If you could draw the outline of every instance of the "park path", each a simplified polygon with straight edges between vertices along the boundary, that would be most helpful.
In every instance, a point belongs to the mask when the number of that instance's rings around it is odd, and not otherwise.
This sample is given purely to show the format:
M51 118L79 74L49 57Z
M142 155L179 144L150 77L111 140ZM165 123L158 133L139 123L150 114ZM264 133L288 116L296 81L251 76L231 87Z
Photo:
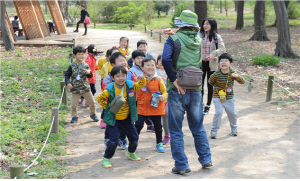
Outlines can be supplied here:
M158 153L154 150L155 138L155 134L146 132L145 127L141 133L137 153L141 158L140 162L130 161L125 155L125 151L118 148L111 162L113 167L110 169L103 168L101 160L104 152L104 129L100 129L99 122L95 123L89 117L89 108L78 108L79 112L79 122L74 124L67 124L65 128L69 131L68 144L64 147L67 151L68 155L62 157L67 163L67 167L73 170L72 173L67 174L64 178L79 179L146 179L175 179L179 178L188 179L215 179L220 178L229 179L233 178L238 179L248 178L261 179L273 179L300 178L299 167L300 155L299 140L300 134L299 130L300 112L298 108L283 107L279 105L265 102L265 95L261 93L254 88L252 92L247 93L247 85L241 85L235 84L235 88L236 107L238 119L238 137L229 137L230 129L227 116L224 111L221 128L215 140L209 139L212 156L212 161L214 166L209 169L202 169L197 157L191 132L189 130L186 118L183 123L183 127L185 146L185 152L189 160L190 167L192 172L183 176L172 174L171 170L174 165L174 161L171 155L170 144L165 145L166 153ZM156 57L162 51L164 45L143 32L112 30L88 29L88 36L84 37L79 36L77 44L88 45L92 43L104 51L109 48L118 45L120 36L125 36L129 38L130 48L135 49L137 41L141 39L147 40L149 47L149 51ZM215 110L213 104L209 115L204 117L204 124L206 132L209 135L213 117ZM97 92L95 98L100 92L100 77L97 71ZM98 117L100 117L102 109L98 102L96 108ZM70 115L66 115L67 122L71 119ZM203 99L206 100L206 94Z

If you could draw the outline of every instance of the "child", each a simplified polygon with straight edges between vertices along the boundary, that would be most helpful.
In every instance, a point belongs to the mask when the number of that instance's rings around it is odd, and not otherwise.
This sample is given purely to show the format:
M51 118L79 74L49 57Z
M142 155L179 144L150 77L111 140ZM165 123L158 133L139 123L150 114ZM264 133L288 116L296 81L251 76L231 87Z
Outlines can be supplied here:
M120 40L119 44L121 45L117 48L121 51L119 52L123 53L125 56L127 61L131 56L131 52L132 52L130 48L129 47L129 39L126 37L121 37Z
M237 136L237 122L235 106L235 102L233 90L234 80L239 81L237 82L243 85L245 81L242 76L239 75L234 71L230 69L233 60L230 54L224 52L219 58L219 64L220 69L210 76L209 82L214 88L213 99L215 106L216 111L213 119L213 123L211 131L211 138L216 139L217 132L220 128L222 117L223 109L224 107L230 122L231 131L230 136Z
M161 116L166 114L165 113L164 101L166 101L168 94L166 91L166 88L162 78L156 75L156 63L154 58L148 57L142 60L142 68L144 71L144 75L146 78L146 86L139 90L137 97L138 103L137 108L138 116L138 120L135 124L139 135L142 128L143 128L144 122L148 117L152 120L154 125L156 137L156 145L155 147L158 152L163 153L165 152L162 141L162 131ZM153 99L156 94L156 100Z
M148 51L147 53L148 48L146 40L139 40L137 43L137 48L138 50L142 50L144 52L145 56L146 57L150 57L154 58ZM131 57L128 61L128 66L131 68L133 65L133 61Z
M98 70L98 68L96 64L97 59L94 57L96 56L103 52L97 52L97 49L95 45L94 44L90 44L87 49L88 51L88 56L85 61L89 66L93 74L93 77L89 79L89 80L91 91L93 95L94 96L96 92L96 86L95 88L96 81L96 77L95 70ZM84 106L83 103L84 97L82 96L79 101L78 107L79 106L83 107ZM89 105L86 101L85 106L87 106L88 108Z
M100 70L99 73L99 75L102 68L105 63L109 62L110 53L111 49L108 49L106 52L105 57L99 59L98 62L98 70Z
M168 143L170 139L170 135L168 127L168 103L166 100L165 105L165 114L166 115L162 116L163 122L163 127L165 135L163 141L162 139L163 144L167 144ZM159 76L163 79L165 86L167 82L167 75L162 64L162 55L160 54L157 59L157 72L156 72L158 76Z
M137 76L143 74L143 70L141 69L141 65L142 61L145 57L145 53L141 50L134 50L132 54L132 59L135 64L128 70L132 72ZM147 132L154 132L153 122L149 118L146 120L147 128Z
M103 167L107 168L111 168L110 160L113 156L115 152L118 142L119 134L122 129L127 135L129 140L129 146L126 152L126 156L133 160L140 161L140 159L135 153L138 143L139 136L134 125L138 118L137 114L137 110L135 102L134 93L146 85L146 78L142 75L138 76L139 82L134 83L130 80L126 80L127 72L125 68L121 66L115 66L110 73L112 77L115 82L108 85L106 89L102 93L97 96L97 100L100 105L105 109L105 113L104 120L110 130L109 135L109 139L102 161ZM126 102L116 115L110 109L110 104L118 94L122 94L126 101ZM108 102L104 101L108 98Z
M65 74L65 83L72 93L72 98L71 113L72 119L69 123L74 123L78 121L77 112L77 107L80 96L84 96L87 102L90 106L90 116L95 122L99 121L99 120L95 113L95 102L92 95L89 82L87 78L92 78L93 74L89 67L87 63L84 62L84 60L86 49L85 49L81 46L76 46L73 50L73 54L76 60L69 67L66 73ZM71 76L71 82L69 79Z
M102 79L103 79L109 75L113 67L112 66L110 63L111 62L106 62L108 63L105 63L101 69L100 74ZM120 52L118 48L112 48L110 52L109 57L113 54L117 52Z

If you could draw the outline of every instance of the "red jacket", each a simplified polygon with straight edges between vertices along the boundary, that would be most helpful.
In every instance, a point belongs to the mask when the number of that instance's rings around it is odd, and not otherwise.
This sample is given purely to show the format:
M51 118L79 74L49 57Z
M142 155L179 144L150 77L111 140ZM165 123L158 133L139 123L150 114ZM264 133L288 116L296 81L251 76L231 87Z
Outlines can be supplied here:
M96 77L95 70L98 70L98 66L96 64L97 59L96 59L92 53L88 53L88 56L85 61L89 66L93 74L93 77L91 78L89 78L89 83L92 84L96 84Z

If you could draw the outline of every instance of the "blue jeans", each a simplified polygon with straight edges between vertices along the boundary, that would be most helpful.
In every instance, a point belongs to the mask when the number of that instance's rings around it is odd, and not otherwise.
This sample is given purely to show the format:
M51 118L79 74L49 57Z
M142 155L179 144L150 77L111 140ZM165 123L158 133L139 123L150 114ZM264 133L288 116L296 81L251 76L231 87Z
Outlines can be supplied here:
M194 138L194 142L196 151L198 155L198 160L201 164L205 164L211 161L211 154L206 132L203 125L203 113L202 98L201 91L191 91L187 90L185 95L179 94L176 88L174 88L168 92L168 109L169 113L168 118L168 124L170 133L171 141L170 139L172 156L175 161L175 167L181 169L185 169L189 168L188 159L184 152L184 144L182 128L182 124L184 117L185 111L187 114L187 118L188 124Z

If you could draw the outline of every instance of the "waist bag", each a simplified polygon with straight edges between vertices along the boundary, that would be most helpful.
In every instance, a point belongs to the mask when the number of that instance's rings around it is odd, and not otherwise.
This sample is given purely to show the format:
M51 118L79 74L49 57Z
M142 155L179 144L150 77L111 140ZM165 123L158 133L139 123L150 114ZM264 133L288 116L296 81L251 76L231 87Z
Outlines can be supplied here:
M187 67L181 68L177 71L177 75L178 85L184 88L185 89L198 89L202 84L202 77L203 73L202 70L197 68L193 66L189 66Z
M126 102L126 100L123 96L123 88L124 88L123 86L121 94L117 95L113 100L110 105L110 110L115 114L117 114L119 111L123 106Z

